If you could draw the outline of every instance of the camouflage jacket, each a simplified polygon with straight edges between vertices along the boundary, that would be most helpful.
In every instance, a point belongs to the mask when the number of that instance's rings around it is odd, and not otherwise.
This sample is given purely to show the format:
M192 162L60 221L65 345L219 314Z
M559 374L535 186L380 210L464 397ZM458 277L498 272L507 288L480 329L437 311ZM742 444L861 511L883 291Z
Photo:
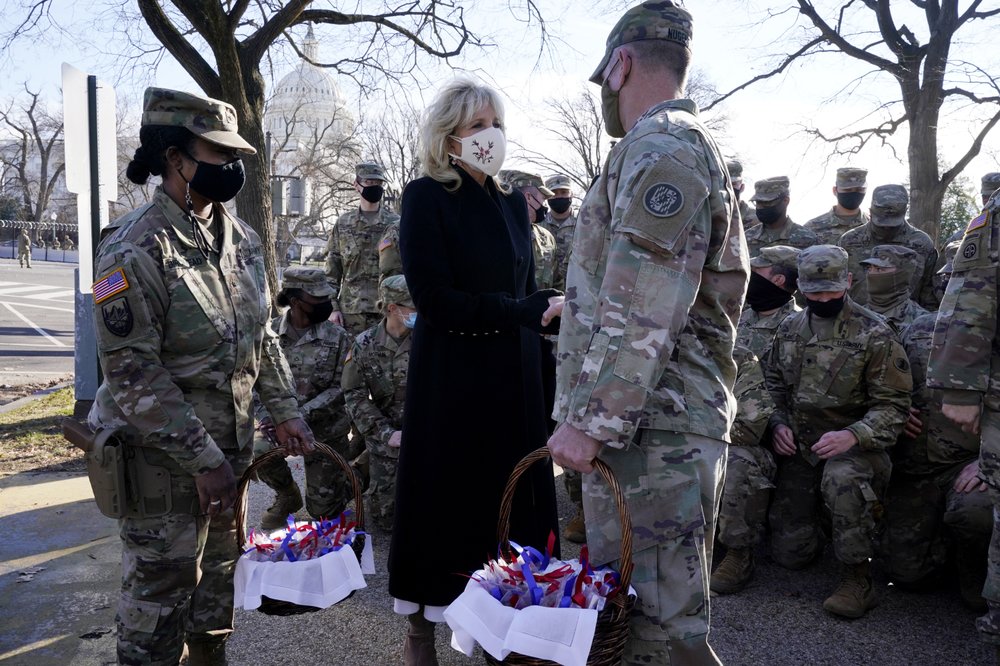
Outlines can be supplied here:
M743 200L739 200L739 207L742 223L745 230L749 229L760 224L760 223L756 216L755 208Z
M328 239L326 271L329 280L336 292L333 299L335 309L347 314L376 313L377 309L379 277L381 273L380 260L380 245L390 225L398 225L399 216L382 205L379 209L375 223L368 223L363 212L357 208L339 217Z
M765 361L765 379L776 406L771 422L772 426L780 424L790 426L802 455L815 464L818 459L809 448L826 432L847 429L856 436L861 450L881 450L893 445L907 420L912 382L908 360L894 332L879 316L856 304L848 296L841 312L827 328L829 334L814 335L810 327L810 315L807 309L789 316L778 327L772 347Z
M911 325L914 320L921 316L925 315L928 311L911 299L908 298L902 302L881 312L870 304L867 307L891 324L900 335Z
M288 311L272 320L272 328L276 331L280 345L290 368L294 382L297 401L303 417L309 424L318 441L329 443L346 438L350 428L350 420L347 415L341 383L341 377L345 359L353 342L352 337L345 329L329 321L310 326L297 340L292 332ZM258 401L257 419L271 418L268 412Z
M552 233L540 224L534 223L530 226L532 230L532 245L535 270L535 278L538 289L554 288L556 265L556 240Z
M398 457L399 449L387 446L391 435L402 428L402 420L409 357L412 335L406 335L400 339L393 338L386 330L384 320L378 324L359 335L348 357L342 380L342 384L349 414L370 449L381 455L394 458Z
M577 214L573 213L563 220L556 220L550 217L546 217L542 224L554 237L556 242L554 277L552 288L565 292L566 284L566 274L568 266L568 262L577 220Z
M793 299L770 315L762 316L751 308L747 307L743 310L738 324L736 345L745 347L760 359L764 358L770 349L775 332L782 321L789 315L801 310Z
M31 244L30 240L28 236L22 234L18 236L18 253L21 254L25 253L30 252L31 248Z
M794 223L787 215L785 224L777 228L768 227L762 224L758 224L746 230L746 239L751 258L758 255L761 248L777 245L786 245L802 249L817 244L815 234L801 226Z
M630 445L639 428L663 429L727 440L736 409L732 389L737 371L732 356L736 325L748 282L749 268L745 242L724 160L713 140L697 119L697 107L689 100L672 100L651 106L612 151L579 211L567 279L567 297L559 335L555 418L616 449Z
M914 440L902 435L892 452L893 469L910 474L928 474L961 462L972 462L979 454L979 437L962 431L955 423L943 416L941 409L941 391L927 386L927 366L930 356L937 313L925 313L913 321L903 334L902 342L910 363L913 380L912 406L920 411L920 417L924 424L921 435Z
M860 210L852 217L841 217L835 214L836 206L832 206L829 211L812 219L805 223L805 228L813 232L817 238L817 244L825 244L836 245L844 233L868 223L870 219L869 215L866 211Z
M386 278L395 275L402 274L402 267L399 249L399 224L395 223L388 226L386 231L379 242L378 247L379 259L378 257L379 285Z
M761 362L750 349L737 345L734 350L733 356L738 368L734 394L738 404L736 417L731 430L731 442L733 446L749 447L760 446L774 408L774 402L766 387Z
M206 260L192 237L192 220L158 187L152 202L114 222L107 230L96 257L95 318L99 358L105 376L89 416L92 427L128 426L144 446L161 448L189 473L198 474L218 466L225 459L220 447L242 448L253 440L252 396L255 389L279 424L298 415L291 375L269 322L271 306L259 237L244 223L230 216L222 205L215 205L214 217L222 234L219 253Z
M878 238L872 234L872 226L871 222L847 232L840 238L837 244L849 253L849 270L853 275L853 281L849 294L857 304L866 304L869 298L864 268L860 262L871 257L873 249L878 245L891 244L907 247L918 253L923 259L923 265L914 271L911 283L911 297L925 308L933 309L937 308L937 300L934 294L932 278L937 259L937 251L929 236L906 222L897 231L891 239Z
M998 305L1000 277L1000 196L994 194L983 213L971 221L953 261L953 270L938 313L927 377L928 386L943 390L943 402L959 405L982 404L991 411L1000 411L1000 336L998 332Z

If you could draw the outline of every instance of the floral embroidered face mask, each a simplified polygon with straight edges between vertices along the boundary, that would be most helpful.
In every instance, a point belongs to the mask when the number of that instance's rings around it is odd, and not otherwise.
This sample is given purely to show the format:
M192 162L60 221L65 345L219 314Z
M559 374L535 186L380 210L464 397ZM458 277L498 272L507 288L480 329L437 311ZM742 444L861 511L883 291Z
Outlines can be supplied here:
M499 172L504 161L506 149L506 138L502 129L495 127L489 127L464 138L455 136L450 137L461 144L461 155L449 154L450 156L491 176L496 176Z

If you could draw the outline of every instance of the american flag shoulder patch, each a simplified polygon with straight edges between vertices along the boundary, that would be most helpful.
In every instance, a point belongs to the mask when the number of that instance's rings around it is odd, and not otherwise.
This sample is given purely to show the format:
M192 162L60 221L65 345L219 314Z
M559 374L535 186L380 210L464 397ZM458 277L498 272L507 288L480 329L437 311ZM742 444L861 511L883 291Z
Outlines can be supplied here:
M987 210L983 210L981 214L971 220L965 232L967 234L972 231L986 226L988 217Z
M127 290L129 286L127 279L122 268L119 268L114 271L93 284L92 290L95 304L99 304L115 295Z
M394 244L390 238L386 237L381 240L378 246L378 250L380 253Z

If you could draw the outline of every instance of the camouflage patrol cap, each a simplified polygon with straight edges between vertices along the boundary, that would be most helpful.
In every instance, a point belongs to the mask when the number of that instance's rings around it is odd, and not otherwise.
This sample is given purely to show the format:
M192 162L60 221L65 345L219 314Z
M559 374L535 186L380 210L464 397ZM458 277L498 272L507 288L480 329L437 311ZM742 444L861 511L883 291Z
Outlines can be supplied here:
M564 174L554 174L547 178L544 183L544 186L548 189L553 191L559 189L572 189L572 182L569 176Z
M764 268L776 266L797 270L797 264L800 253L800 249L789 246L781 245L776 245L762 248L757 256L750 259L750 266L753 268Z
M238 134L237 116L234 107L225 102L184 92L161 88L150 87L145 90L143 112L141 122L142 126L165 126L184 127L201 138L212 143L241 151L248 154L256 154L257 150Z
M990 195L1000 187L1000 172L991 172L984 175L981 180L981 195Z
M872 251L872 256L859 262L861 264L867 266L873 266L881 268L894 268L900 270L904 270L913 266L918 257L917 253L913 250L904 246L889 244L874 247Z
M522 171L512 170L507 170L502 175L503 182L512 188L517 189L525 187L536 187L545 197L552 197L554 194L543 182L540 176Z
M953 261L963 241L959 239L946 244L942 251L942 254L945 259L945 263L938 272L938 274L950 274L953 270Z
M798 258L798 289L803 293L811 293L829 291L840 291L848 289L848 253L843 248L833 245L815 245L801 251Z
M692 37L693 25L692 15L683 7L682 1L661 0L657 1L650 0L642 3L628 10L619 20L609 33L603 58L589 80L593 83L600 84L604 81L602 75L614 50L622 45L642 40L662 40L675 42L689 49Z
M325 272L320 268L300 266L292 266L285 269L282 278L282 291L294 289L299 289L307 294L316 298L325 298L333 295L334 290L328 281Z
M754 202L772 202L789 195L790 189L790 182L788 176L781 176L763 179L755 182L755 191L750 200Z
M836 186L839 189L866 188L867 169L851 167L843 167L837 169Z
M727 160L726 166L732 181L742 181L743 167L742 163L737 160Z
M381 310L388 305L393 303L402 305L413 308L415 306L411 296L404 275L394 275L384 279L379 286L379 301L377 304L378 309Z
M871 217L871 222L877 226L895 227L904 224L908 202L907 188L898 184L876 186L872 194Z
M381 165L373 162L363 162L357 164L355 170L357 180L371 179L384 181L386 180L384 170Z

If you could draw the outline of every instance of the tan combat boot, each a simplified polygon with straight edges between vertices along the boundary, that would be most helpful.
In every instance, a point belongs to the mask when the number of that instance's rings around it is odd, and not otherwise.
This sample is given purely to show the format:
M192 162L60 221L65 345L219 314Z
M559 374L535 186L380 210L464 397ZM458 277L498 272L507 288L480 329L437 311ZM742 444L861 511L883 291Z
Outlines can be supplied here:
M749 583L753 576L755 565L753 553L750 548L729 548L725 557L713 573L710 580L710 587L711 591L721 595L730 594L740 591Z
M868 610L877 604L876 594L870 572L870 566L868 562L852 565L848 565L836 590L823 602L823 608L833 614L849 618L859 618L865 615Z
M409 623L403 651L404 666L438 666L435 644L435 623L425 619L422 610L408 616Z
M568 540L574 543L582 544L586 542L586 528L583 508L577 510L577 514L571 519L564 529L563 536Z
M262 528L269 530L278 529L286 525L288 515L296 513L304 505L298 484L294 482L288 488L277 491L274 503L265 511L261 523Z

